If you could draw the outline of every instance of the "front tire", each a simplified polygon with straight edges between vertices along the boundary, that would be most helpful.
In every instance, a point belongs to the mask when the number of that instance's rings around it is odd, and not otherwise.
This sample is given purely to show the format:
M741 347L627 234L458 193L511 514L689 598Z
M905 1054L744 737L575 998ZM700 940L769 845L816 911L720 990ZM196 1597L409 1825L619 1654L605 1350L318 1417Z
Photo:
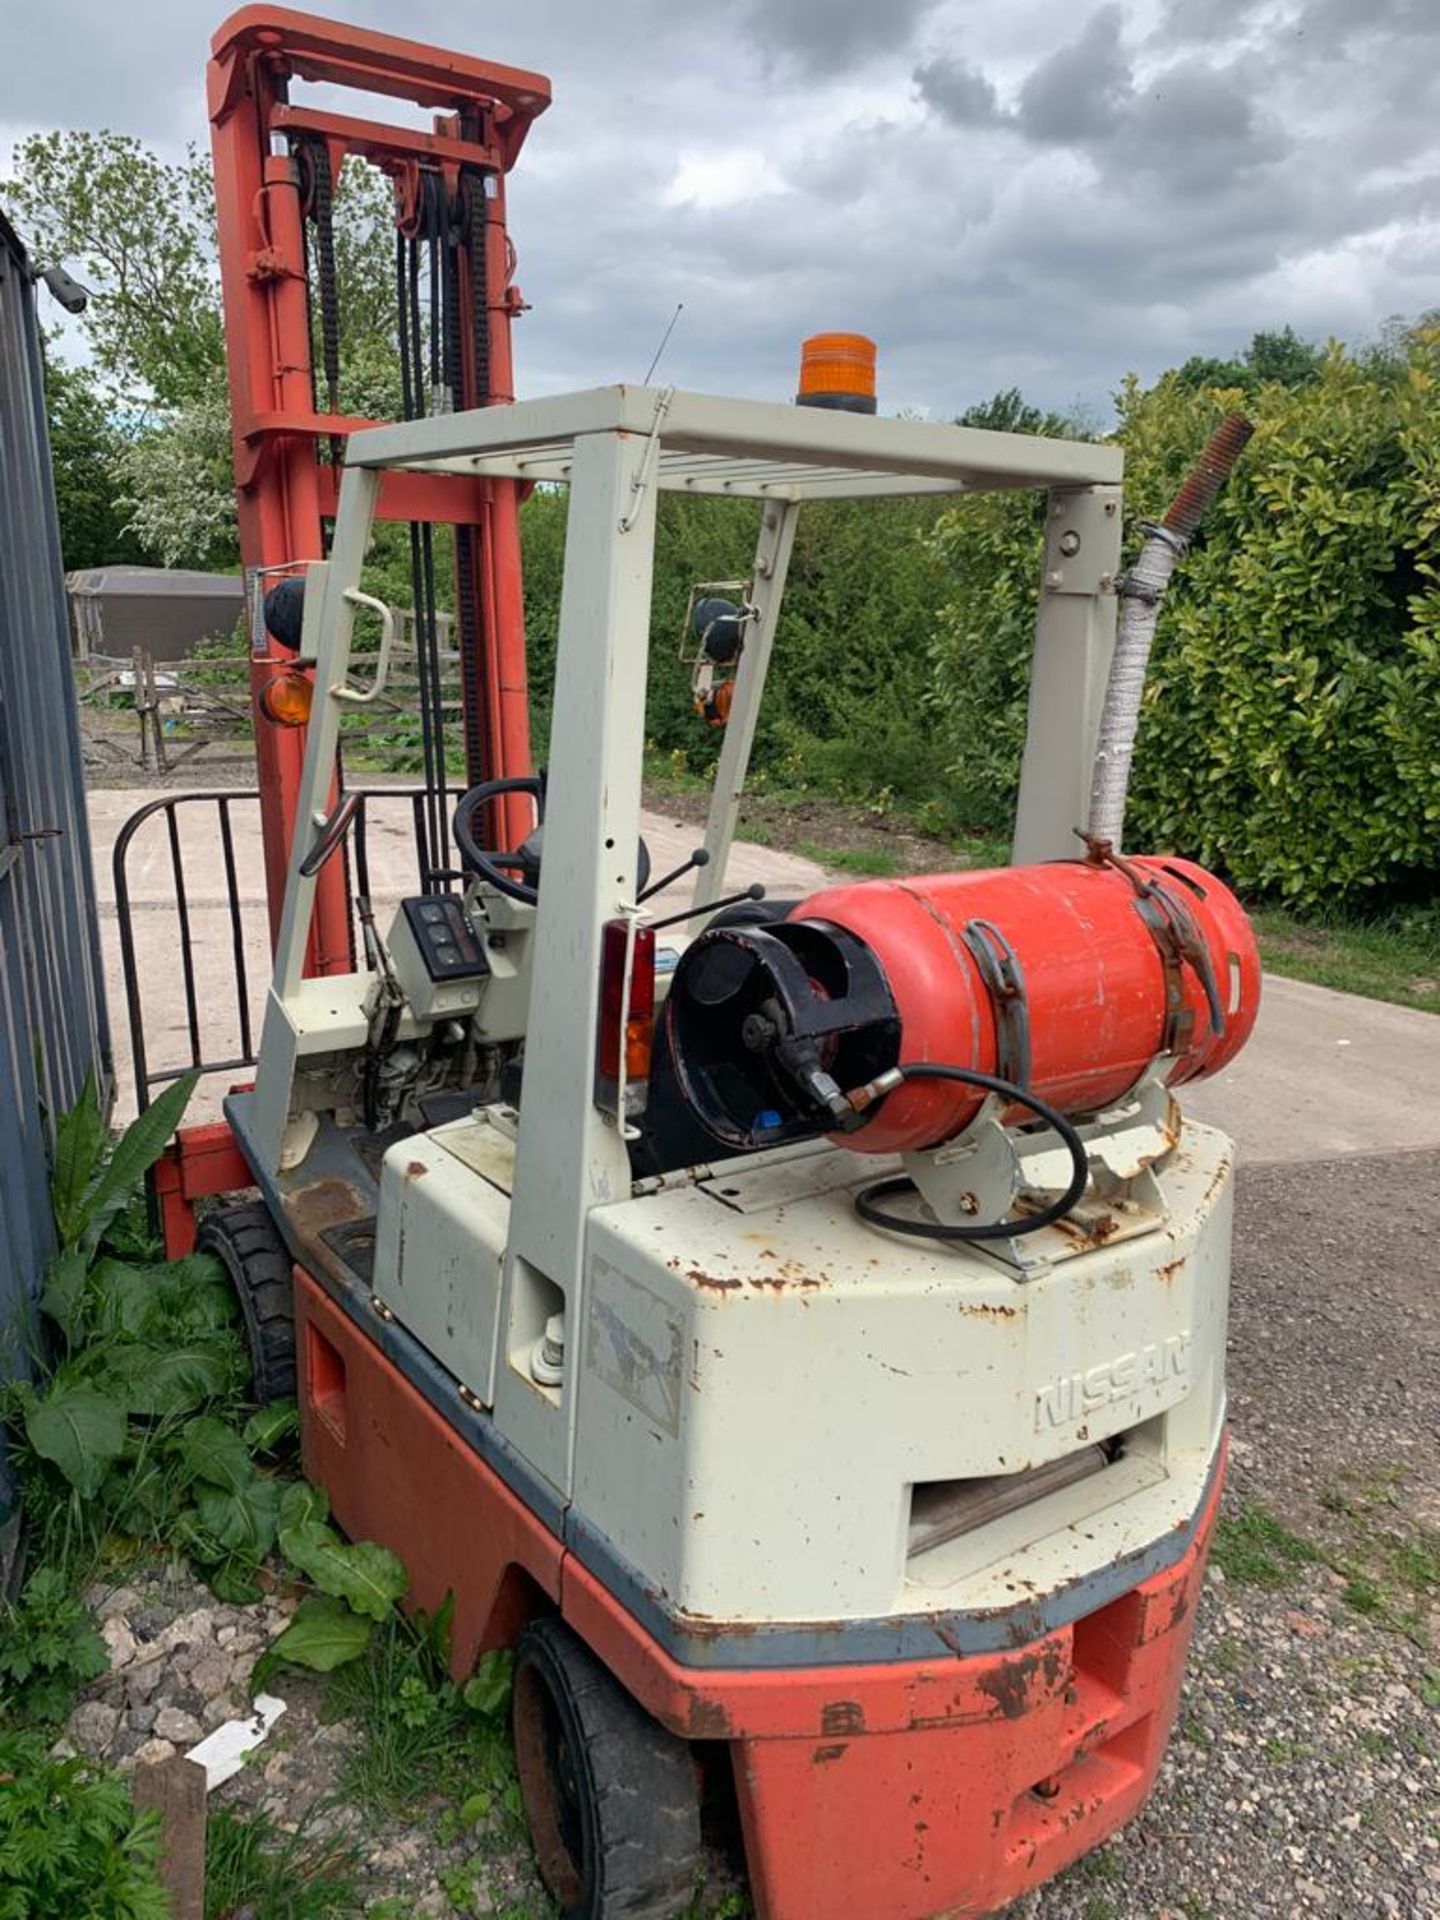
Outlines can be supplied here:
M296 1352L292 1263L289 1253L269 1211L263 1203L250 1203L207 1213L197 1230L196 1249L217 1257L232 1281L241 1312L252 1370L252 1392L257 1406L296 1396Z
M516 1656L513 1710L515 1747L522 1797L542 1878L566 1920L670 1920L683 1910L693 1891L700 1859L700 1808L695 1766L689 1747L652 1720L573 1632L556 1619L534 1621L521 1637Z

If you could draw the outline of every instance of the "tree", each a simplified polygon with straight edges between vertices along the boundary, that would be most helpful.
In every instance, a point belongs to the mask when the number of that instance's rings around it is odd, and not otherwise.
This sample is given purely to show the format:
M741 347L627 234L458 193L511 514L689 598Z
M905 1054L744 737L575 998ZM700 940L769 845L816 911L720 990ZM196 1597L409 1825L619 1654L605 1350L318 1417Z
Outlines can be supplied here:
M94 294L80 321L93 370L84 376L94 432L87 443L92 481L99 461L124 532L168 565L232 566L237 562L224 335L215 253L213 177L209 160L192 146L181 161L165 161L135 138L106 132L53 132L31 135L16 148L14 177L0 188L39 261L65 261ZM394 309L394 232L390 183L365 164L346 165L334 196L336 275L342 321L339 409L363 417L394 418L400 407ZM76 370L58 367L57 397Z
M118 397L133 407L180 405L224 381L224 345L213 257L213 196L209 163L192 147L181 162L164 162L134 137L108 133L56 132L35 134L18 143L14 176L3 184L5 199L39 261L67 263L95 294L81 322L97 369Z
M1308 385L1319 378L1324 362L1324 350L1313 343L1301 340L1289 325L1278 331L1262 331L1255 334L1245 356L1247 366L1257 383L1273 383L1292 389Z
M128 523L126 508L117 496L116 477L125 442L114 426L92 373L87 368L67 368L46 354L45 387L63 563L70 570L101 565L143 563L151 557Z
M972 428L1064 438L1075 438L1075 423L1054 411L1044 410L1026 401L1018 387L998 391L986 401L971 405L959 415L956 424Z
M1195 356L1186 361L1175 377L1185 390L1232 389L1253 395L1263 385L1272 384L1295 390L1318 379L1324 363L1324 349L1300 338L1289 325L1280 330L1256 332L1243 356L1226 360Z
M121 441L115 469L130 532L164 565L230 570L239 564L237 514L234 494L229 402L222 390L193 399Z

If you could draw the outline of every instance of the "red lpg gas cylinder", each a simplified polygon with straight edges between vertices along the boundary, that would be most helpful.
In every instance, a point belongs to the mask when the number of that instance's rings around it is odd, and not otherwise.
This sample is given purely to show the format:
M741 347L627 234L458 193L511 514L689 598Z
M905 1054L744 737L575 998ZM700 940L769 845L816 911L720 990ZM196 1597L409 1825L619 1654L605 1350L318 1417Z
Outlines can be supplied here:
M1028 1088L1067 1114L1097 1111L1119 1099L1167 1044L1177 1057L1167 1079L1172 1086L1213 1073L1232 1059L1250 1036L1258 1010L1261 974L1257 945L1247 917L1231 891L1203 868L1178 858L1135 858L1118 865L1081 861L863 883L821 891L794 908L789 920L842 928L858 939L880 965L900 1022L898 1064L945 1063L1014 1074L1014 1046L998 1029L996 988L983 977L976 944L984 945L1024 985L1018 995L1028 1040ZM907 1081L884 1100L860 1130L835 1137L851 1148L879 1153L930 1146L953 1136L973 1118L985 1096L952 1082Z

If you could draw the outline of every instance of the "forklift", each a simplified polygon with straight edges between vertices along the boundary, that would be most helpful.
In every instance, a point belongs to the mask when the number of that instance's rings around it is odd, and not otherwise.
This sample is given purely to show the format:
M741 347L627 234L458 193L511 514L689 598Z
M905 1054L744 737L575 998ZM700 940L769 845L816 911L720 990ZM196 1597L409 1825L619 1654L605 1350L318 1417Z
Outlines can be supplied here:
M1118 607L1152 627L1164 578L1121 568L1121 449L879 416L868 342L832 335L808 344L798 406L623 384L525 401L510 397L508 323L518 309L499 187L549 86L542 79L268 7L247 7L217 34L211 76L267 849L277 883L273 969L252 1085L227 1097L224 1127L179 1136L172 1250L198 1193L246 1186L258 1197L206 1212L197 1233L235 1282L261 1398L297 1395L304 1465L347 1533L394 1549L424 1610L453 1597L453 1671L512 1647L514 1741L540 1874L567 1920L678 1915L693 1892L708 1786L732 1788L760 1920L930 1920L995 1912L1113 1834L1150 1793L1172 1724L1223 1476L1233 1148L1183 1113L1177 1090L1233 1060L1254 1027L1261 979L1255 937L1229 888L1185 858L1121 853L1113 774L1134 741L1112 735ZM1030 706L1010 866L827 887L800 900L727 892L725 878L803 505L1024 487L1049 497ZM467 783L451 795L438 704L428 708L416 888L383 927L348 866L357 799L336 770L342 714L385 689L397 616L362 586L376 516L410 520L423 631L429 528L450 517L456 535ZM640 818L657 499L666 489L753 501L757 543L747 579L692 593L685 646L698 713L724 730L703 841L678 869L655 877ZM396 181L398 288L440 287L448 360L427 365L408 331L407 420L374 426L321 407L307 349L334 328L306 302L315 227L346 154L383 165ZM518 578L518 504L536 485L569 491L549 747L530 763ZM290 102L297 74L441 107L433 132L376 127ZM1218 466L1146 543L1173 566Z

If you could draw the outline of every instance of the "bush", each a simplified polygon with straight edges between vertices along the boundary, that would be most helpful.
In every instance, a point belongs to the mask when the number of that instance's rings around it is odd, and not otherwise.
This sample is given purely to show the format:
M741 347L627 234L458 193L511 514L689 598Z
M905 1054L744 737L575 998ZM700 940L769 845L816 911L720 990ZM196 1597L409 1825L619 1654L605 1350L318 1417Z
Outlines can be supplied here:
M802 511L752 762L755 784L833 791L863 801L887 791L918 806L933 802L944 783L944 757L928 716L929 643L948 580L929 543L940 511L933 499L813 503ZM693 712L688 669L680 663L681 631L693 583L748 578L759 524L759 502L665 493L659 503L651 620L646 729L652 745L701 773L713 767L723 735L703 724ZM546 755L559 614L567 495L538 489L522 510L528 651L537 757Z
M1433 869L1440 810L1440 487L1440 398L1434 337L1420 334L1398 364L1330 349L1315 379L1299 387L1262 383L1245 402L1258 431L1168 596L1161 617L1137 746L1127 837L1132 844L1175 847L1221 870L1246 891L1276 896L1299 908L1355 906L1420 885ZM938 695L956 784L986 826L1009 817L1017 775L1041 525L1032 501L1004 497L963 504L947 515L935 542L954 582L934 648ZM1234 393L1187 386L1172 373L1147 392L1131 381L1120 397L1130 515L1158 515Z

